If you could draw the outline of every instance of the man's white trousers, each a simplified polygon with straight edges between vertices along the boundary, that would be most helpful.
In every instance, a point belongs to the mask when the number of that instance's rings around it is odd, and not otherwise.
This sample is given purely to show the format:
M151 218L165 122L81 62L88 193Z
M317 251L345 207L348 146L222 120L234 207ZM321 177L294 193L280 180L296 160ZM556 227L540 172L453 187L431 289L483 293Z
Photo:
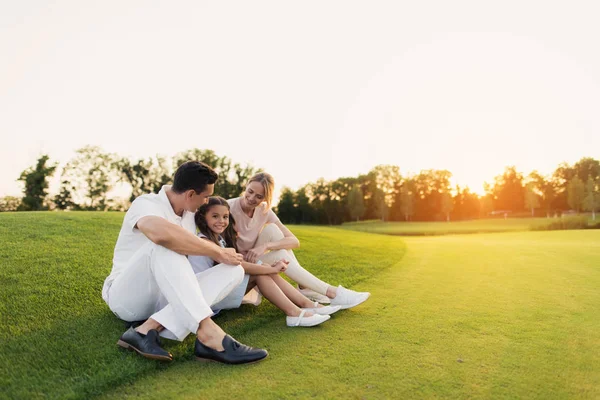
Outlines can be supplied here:
M220 264L195 275L187 257L153 243L149 243L138 250L132 258L128 267L113 281L108 293L108 306L120 318L126 321L139 321L153 318L168 330L161 332L161 336L182 341L189 333L196 333L200 321L214 314L210 307L223 299L243 280L245 270L240 266Z

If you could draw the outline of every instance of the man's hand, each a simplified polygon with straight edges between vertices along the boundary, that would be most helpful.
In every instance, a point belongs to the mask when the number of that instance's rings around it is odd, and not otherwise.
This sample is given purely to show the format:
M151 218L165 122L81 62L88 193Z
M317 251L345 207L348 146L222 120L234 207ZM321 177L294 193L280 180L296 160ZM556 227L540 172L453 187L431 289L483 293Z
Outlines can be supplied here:
M267 249L267 248L266 244L264 244L256 247L248 251L245 257L246 262L255 263L259 258L259 257L266 253Z
M232 248L223 248L219 256L215 260L220 263L231 265L240 265L243 260L243 255L238 253Z

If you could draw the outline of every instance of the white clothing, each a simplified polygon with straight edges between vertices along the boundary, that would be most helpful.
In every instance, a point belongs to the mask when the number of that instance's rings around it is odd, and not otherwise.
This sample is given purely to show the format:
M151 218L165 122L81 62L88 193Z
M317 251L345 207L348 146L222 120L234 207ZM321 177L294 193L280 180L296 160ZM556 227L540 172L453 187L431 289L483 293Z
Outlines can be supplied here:
M160 335L167 337L182 340L190 333L196 333L200 321L214 314L209 305L217 303L227 296L243 279L244 271L241 266L221 265L195 275L187 257L154 243L135 227L138 221L144 216L155 216L163 218L195 234L193 213L185 211L181 218L175 214L166 194L169 186L164 186L158 194L142 195L135 200L126 214L115 248L112 271L105 281L102 296L112 310L119 318L129 321L145 320L150 317L158 322L166 328Z
M262 297L257 289L253 288L250 292L246 293L249 280L249 275L245 274L243 279L239 285L233 288L229 294L217 304L211 304L211 309L216 313L223 309L232 309L239 308L241 304L248 304L259 305ZM197 274L213 268L214 260L207 256L189 256L188 258L193 270ZM223 238L219 235L219 243L221 247L226 247L226 243ZM199 232L197 236L204 239L207 238L203 233Z
M138 221L145 216L156 216L164 218L170 222L180 226L194 234L196 233L196 228L194 218L194 213L185 210L181 218L174 211L166 194L166 190L171 186L163 186L158 194L144 194L135 199L126 213L115 247L111 274L106 278L102 292L102 298L106 301L108 301L107 293L110 286L119 274L129 266L129 262L137 251L148 243L153 243L144 234L135 227Z
M271 265L282 259L289 261L288 267L284 273L291 279L302 286L313 290L323 295L326 295L327 290L330 285L324 282L303 268L299 263L292 250L279 249L270 251L262 255L259 259L260 260ZM278 226L274 224L267 224L259 234L254 247L260 246L265 243L278 241L284 238L284 235Z

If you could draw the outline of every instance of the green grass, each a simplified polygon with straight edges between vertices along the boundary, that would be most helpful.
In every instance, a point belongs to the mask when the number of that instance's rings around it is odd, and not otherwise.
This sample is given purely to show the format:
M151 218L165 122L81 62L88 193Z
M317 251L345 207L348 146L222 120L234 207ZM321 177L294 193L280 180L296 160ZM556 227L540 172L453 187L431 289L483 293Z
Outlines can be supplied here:
M90 398L120 385L135 382L139 377L169 368L163 364L148 361L119 350L115 344L125 325L114 317L100 297L103 281L110 271L113 249L123 217L121 213L73 213L0 213L0 360L0 398ZM397 238L370 237L367 241L361 234L325 228L292 227L303 245L296 253L304 265L323 279L351 286L389 267L404 255L405 247ZM282 322L284 317L272 306L266 303L257 308L245 307L219 317L218 322L229 332L244 342L250 338L245 332L256 331L273 321ZM190 336L184 343L170 342L167 346L181 364L190 362L193 340Z
M331 228L291 227L303 243L298 258L324 279L372 292L372 298L364 305L335 314L331 321L313 329L286 329L283 316L270 305L243 308L218 317L217 321L242 341L269 348L270 358L255 365L234 367L194 362L191 355L192 337L181 344L169 341L167 345L177 359L171 364L154 363L115 348L115 340L124 328L100 300L101 283L109 268L111 252L120 225L121 214L0 214L1 305L0 354L0 398L89 398L98 395L103 398L361 398L376 399L401 398L600 398L600 230L508 233L404 238L360 233Z
M440 221L430 222L382 222L378 220L374 220L359 222L345 223L340 227L343 229L380 234L406 236L428 236L452 234L490 233L503 232L529 231L533 229L541 230L546 226L561 219L547 218L512 218L504 219L498 218L496 219L480 219L476 220L444 222ZM568 219L574 219L578 217L568 217ZM592 222L590 217L589 224ZM600 221L597 217L597 222Z

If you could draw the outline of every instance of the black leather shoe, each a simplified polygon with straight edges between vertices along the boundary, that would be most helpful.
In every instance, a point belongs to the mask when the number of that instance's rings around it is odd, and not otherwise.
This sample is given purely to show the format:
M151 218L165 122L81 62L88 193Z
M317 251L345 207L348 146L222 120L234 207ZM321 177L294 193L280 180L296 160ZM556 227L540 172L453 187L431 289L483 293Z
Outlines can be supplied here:
M121 336L117 343L117 345L126 349L130 349L147 358L157 360L172 361L172 354L161 348L158 331L153 329L148 331L147 335L140 334L131 327Z
M195 355L198 360L203 361L215 361L227 364L243 364L257 362L267 357L269 353L265 350L251 347L242 344L238 342L229 335L225 335L222 344L224 348L224 351L217 351L202 344L197 338L195 344Z

